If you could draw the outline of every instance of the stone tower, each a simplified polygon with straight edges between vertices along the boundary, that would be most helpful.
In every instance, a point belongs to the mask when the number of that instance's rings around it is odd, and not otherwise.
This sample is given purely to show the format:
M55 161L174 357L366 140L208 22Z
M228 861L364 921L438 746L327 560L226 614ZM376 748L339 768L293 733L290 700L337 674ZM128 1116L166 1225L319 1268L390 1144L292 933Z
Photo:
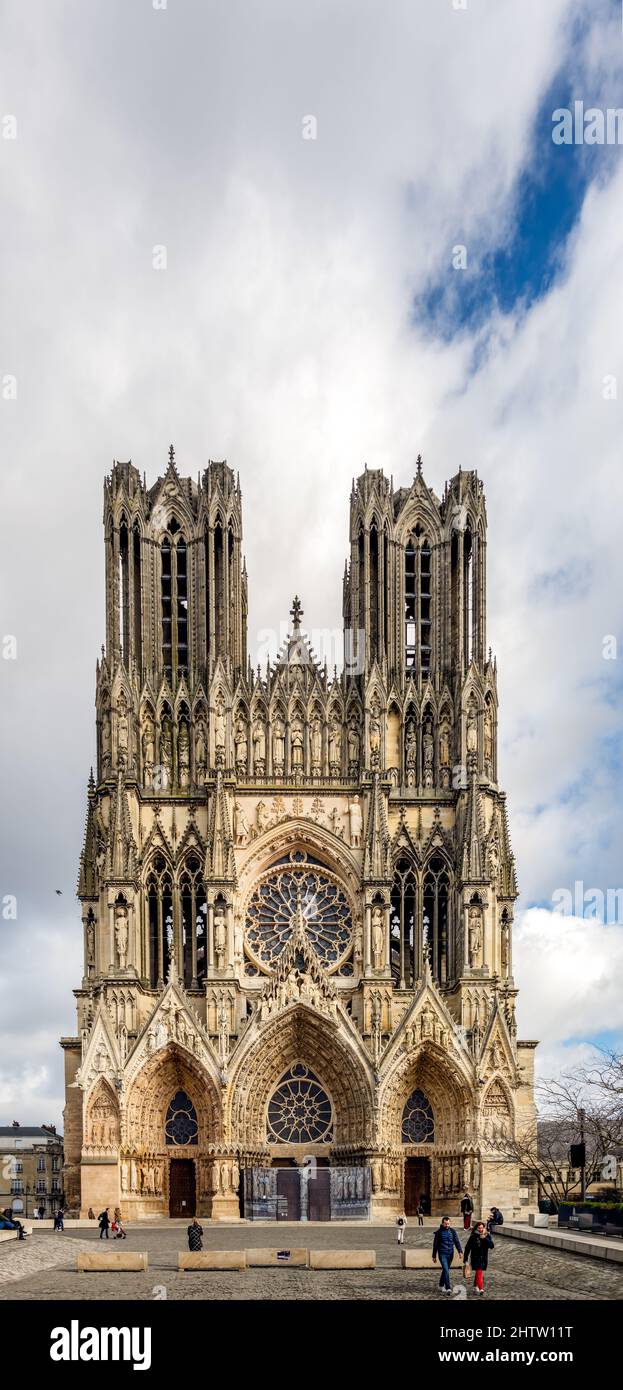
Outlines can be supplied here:
M516 1040L511 924L517 887L503 792L497 778L497 679L486 637L486 508L478 475L458 472L439 499L424 481L420 458L412 486L396 490L379 470L367 470L352 484L349 553L343 588L345 669L331 677L312 651L295 597L288 636L265 673L253 672L247 657L247 592L240 485L225 462L212 462L195 482L179 475L172 448L165 474L149 490L132 463L116 463L105 484L106 644L96 670L97 773L91 776L78 890L83 909L84 973L77 995L77 1036L62 1039L66 1061L66 1194L72 1210L121 1203L129 1217L151 1214L309 1218L391 1216L422 1198L437 1212L469 1188L476 1206L514 1208L530 1197L504 1151L503 1136L532 1120L533 1043Z

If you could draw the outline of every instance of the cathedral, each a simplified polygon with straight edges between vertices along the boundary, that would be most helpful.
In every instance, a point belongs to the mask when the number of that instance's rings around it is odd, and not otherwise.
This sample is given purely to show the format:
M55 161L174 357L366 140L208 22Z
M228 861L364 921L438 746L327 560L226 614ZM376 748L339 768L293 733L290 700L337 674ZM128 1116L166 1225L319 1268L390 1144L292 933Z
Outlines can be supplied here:
M172 446L165 472L150 489L131 462L115 462L104 486L106 641L96 668L97 766L90 776L78 891L82 907L84 966L78 989L76 1036L65 1037L65 1190L68 1210L76 1214L120 1205L127 1220L165 1215L235 1220L393 1219L401 1211L455 1212L466 1189L479 1213L495 1202L509 1215L534 1198L503 1140L532 1121L534 1042L517 1040L512 953L513 906L518 891L505 802L497 770L497 674L486 636L486 506L478 474L458 471L439 498L425 482L420 458L412 485L396 489L380 470L366 469L351 486L349 554L343 578L344 669L329 671L312 649L297 596L277 659L255 671L247 655L247 574L243 554L240 482L226 462L212 462L195 480L180 475Z

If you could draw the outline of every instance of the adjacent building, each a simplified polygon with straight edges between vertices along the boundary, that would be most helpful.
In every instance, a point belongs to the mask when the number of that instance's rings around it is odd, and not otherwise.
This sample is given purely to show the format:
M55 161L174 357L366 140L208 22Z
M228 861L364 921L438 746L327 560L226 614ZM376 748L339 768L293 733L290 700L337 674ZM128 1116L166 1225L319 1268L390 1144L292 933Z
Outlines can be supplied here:
M21 1126L16 1120L10 1127L0 1127L0 1210L11 1210L17 1217L31 1217L43 1208L45 1217L49 1218L61 1205L63 1198L63 1137L57 1134L54 1125L44 1125L37 1127Z

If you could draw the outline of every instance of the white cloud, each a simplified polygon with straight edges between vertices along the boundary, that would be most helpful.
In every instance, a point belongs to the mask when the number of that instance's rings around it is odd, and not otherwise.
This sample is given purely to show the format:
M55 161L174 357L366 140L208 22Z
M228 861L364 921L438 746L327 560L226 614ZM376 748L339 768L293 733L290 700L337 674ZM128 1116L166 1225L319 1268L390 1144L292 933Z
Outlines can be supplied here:
M566 1040L574 1040L574 1049L593 1036L622 1029L621 1002L623 995L623 925L604 925L600 922L540 909L530 909L519 915L514 931L513 955L515 979L520 989L518 1015L520 1036L541 1040L542 1046L537 1055L541 1072L545 1075L548 1065L568 1065L564 1060Z

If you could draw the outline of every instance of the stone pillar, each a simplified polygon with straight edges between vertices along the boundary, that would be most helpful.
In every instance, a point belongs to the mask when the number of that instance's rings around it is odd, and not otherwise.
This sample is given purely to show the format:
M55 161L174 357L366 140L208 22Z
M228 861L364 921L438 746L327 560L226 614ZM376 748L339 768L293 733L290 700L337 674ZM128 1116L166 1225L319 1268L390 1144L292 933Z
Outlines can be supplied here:
M371 972L371 904L366 902L364 910L364 931L363 954L363 967L364 975L369 975Z

